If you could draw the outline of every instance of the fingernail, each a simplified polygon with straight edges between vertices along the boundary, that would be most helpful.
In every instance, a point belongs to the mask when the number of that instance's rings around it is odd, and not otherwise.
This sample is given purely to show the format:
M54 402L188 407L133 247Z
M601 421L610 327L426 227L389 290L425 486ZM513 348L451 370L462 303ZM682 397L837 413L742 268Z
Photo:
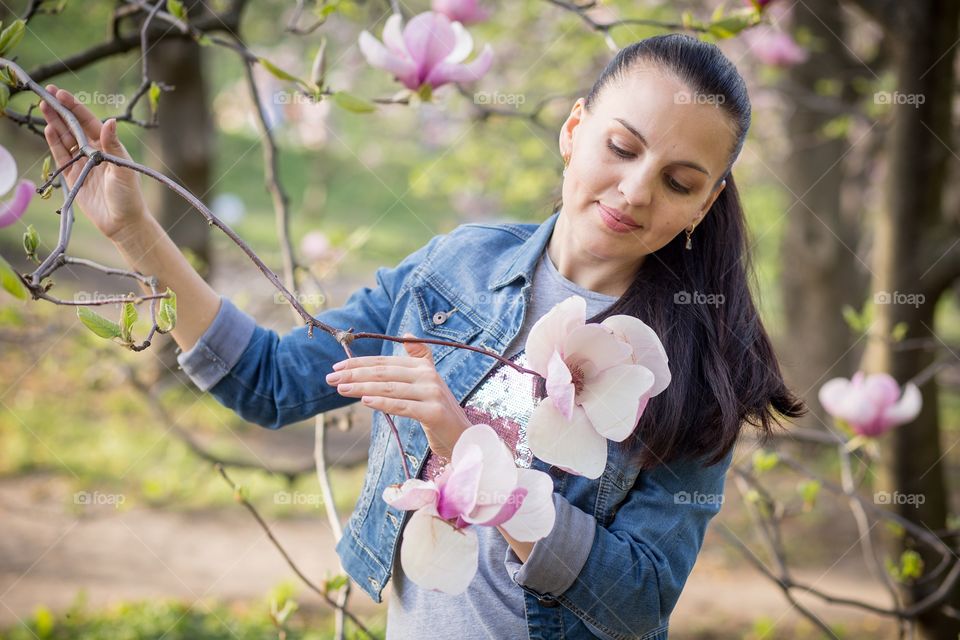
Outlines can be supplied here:
M340 374L335 373L331 373L326 376L326 381L331 384L335 384L340 378Z
M351 391L353 385L349 384L342 384L338 386L338 391L343 392L347 392Z
M347 362L343 361L336 362L338 363L333 364L332 368L335 370L339 370L345 367Z

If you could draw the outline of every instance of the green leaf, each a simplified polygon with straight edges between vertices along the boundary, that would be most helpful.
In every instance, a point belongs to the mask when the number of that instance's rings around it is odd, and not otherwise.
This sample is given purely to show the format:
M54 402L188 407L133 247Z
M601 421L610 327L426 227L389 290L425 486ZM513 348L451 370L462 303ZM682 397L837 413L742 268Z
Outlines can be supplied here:
M181 0L167 0L167 4L166 7L168 12L177 18L186 21L187 19L187 11Z
M158 330L162 333L167 333L173 330L176 324L177 315L176 308L176 294L168 287L165 292L171 297L162 299L157 313L157 322Z
M901 321L895 325L891 333L891 339L895 342L900 342L905 337L909 327L908 323Z
M0 56L4 56L9 51L16 47L23 38L25 31L25 21L21 19L15 21L9 26L4 29L0 34Z
M340 574L326 581L325 585L327 593L338 590L342 588L346 585L348 581L348 577L344 574Z
M723 8L722 4L714 14L708 27L709 32L716 37L720 39L734 37L747 28L756 25L759 21L759 15L751 8L747 8L734 11L723 17Z
M816 480L808 480L800 482L797 486L797 489L803 500L805 509L808 510L814 506L821 488L821 483Z
M124 342L133 342L132 335L132 328L138 317L138 313L135 305L129 301L123 304L121 315L121 320L120 324L121 332L121 337Z
M776 452L766 452L762 450L758 450L754 452L752 459L753 466L755 473L759 474L772 469L778 464L779 458Z
M915 580L923 574L924 563L919 553L913 550L905 550L901 555L899 565L887 558L885 563L888 572L897 582L906 583Z
M151 82L148 94L149 103L152 113L156 113L158 109L160 96L161 96L161 87L155 82Z
M204 33L202 33L196 38L196 42L201 46L212 46L214 43L214 41L211 37Z
M47 155L44 160L42 167L42 171L41 182L45 182L50 179L51 171L50 173L52 159L50 155Z
M39 245L39 238L38 233L31 223L24 234L23 237L23 244L26 254L30 257L34 256Z
M281 69L265 58L261 57L257 59L270 73L279 79L287 81L293 82L307 86L305 82L299 78Z
M326 74L326 60L325 51L327 43L326 37L321 42L321 43L316 55L315 55L310 77L310 82L319 91L323 86Z
M337 91L332 96L333 100L338 106L348 111L356 113L369 113L376 110L376 106L372 103L347 92L341 91Z
M0 111L6 108L8 104L10 95L10 90L7 84L0 84Z
M25 300L29 299L29 292L21 279L8 262L0 256L0 285L5 290L18 299Z
M92 332L100 337L108 339L116 338L121 336L121 329L118 324L92 311L86 307L77 307L77 313L78 317L85 326Z

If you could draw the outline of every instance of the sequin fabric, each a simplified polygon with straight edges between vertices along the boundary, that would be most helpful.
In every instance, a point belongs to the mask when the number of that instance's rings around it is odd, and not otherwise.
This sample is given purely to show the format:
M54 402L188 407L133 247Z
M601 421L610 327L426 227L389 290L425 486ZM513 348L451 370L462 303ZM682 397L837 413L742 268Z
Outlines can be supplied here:
M472 424L489 424L514 454L517 466L527 468L531 467L533 456L527 443L526 425L537 403L535 392L535 375L522 373L499 361L470 394L463 405L464 411ZM434 480L446 462L431 451L420 475L423 480ZM527 367L525 352L521 351L508 359L522 366Z

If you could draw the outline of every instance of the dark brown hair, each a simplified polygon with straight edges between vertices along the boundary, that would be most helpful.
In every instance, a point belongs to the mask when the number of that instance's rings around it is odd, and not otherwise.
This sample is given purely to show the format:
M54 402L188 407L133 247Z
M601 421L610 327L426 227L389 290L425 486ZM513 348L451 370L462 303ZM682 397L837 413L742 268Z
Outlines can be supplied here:
M749 285L755 280L749 252L745 218L738 191L730 169L742 149L752 115L746 85L736 68L716 46L684 34L667 34L641 40L621 49L605 68L586 97L585 109L592 109L604 89L630 72L639 63L651 63L675 76L696 93L714 96L731 120L736 137L726 170L716 181L726 178L727 184L696 229L693 250L686 250L684 233L645 258L628 290L609 308L588 320L596 323L613 314L627 314L643 320L659 335L668 354L672 379L670 386L648 404L634 435L642 443L645 469L686 456L703 458L706 464L720 463L734 445L744 421L753 425L766 437L779 422L776 414L796 419L807 412L805 404L786 387L770 341L753 300Z

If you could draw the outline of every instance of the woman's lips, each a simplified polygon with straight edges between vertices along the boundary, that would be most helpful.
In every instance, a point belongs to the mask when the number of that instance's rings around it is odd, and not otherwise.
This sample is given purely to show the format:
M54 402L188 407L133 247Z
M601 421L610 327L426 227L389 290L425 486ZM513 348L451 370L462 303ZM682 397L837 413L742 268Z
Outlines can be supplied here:
M602 205L598 200L597 205L600 216L605 225L611 230L616 232L623 233L633 231L641 227L635 224L618 212Z

